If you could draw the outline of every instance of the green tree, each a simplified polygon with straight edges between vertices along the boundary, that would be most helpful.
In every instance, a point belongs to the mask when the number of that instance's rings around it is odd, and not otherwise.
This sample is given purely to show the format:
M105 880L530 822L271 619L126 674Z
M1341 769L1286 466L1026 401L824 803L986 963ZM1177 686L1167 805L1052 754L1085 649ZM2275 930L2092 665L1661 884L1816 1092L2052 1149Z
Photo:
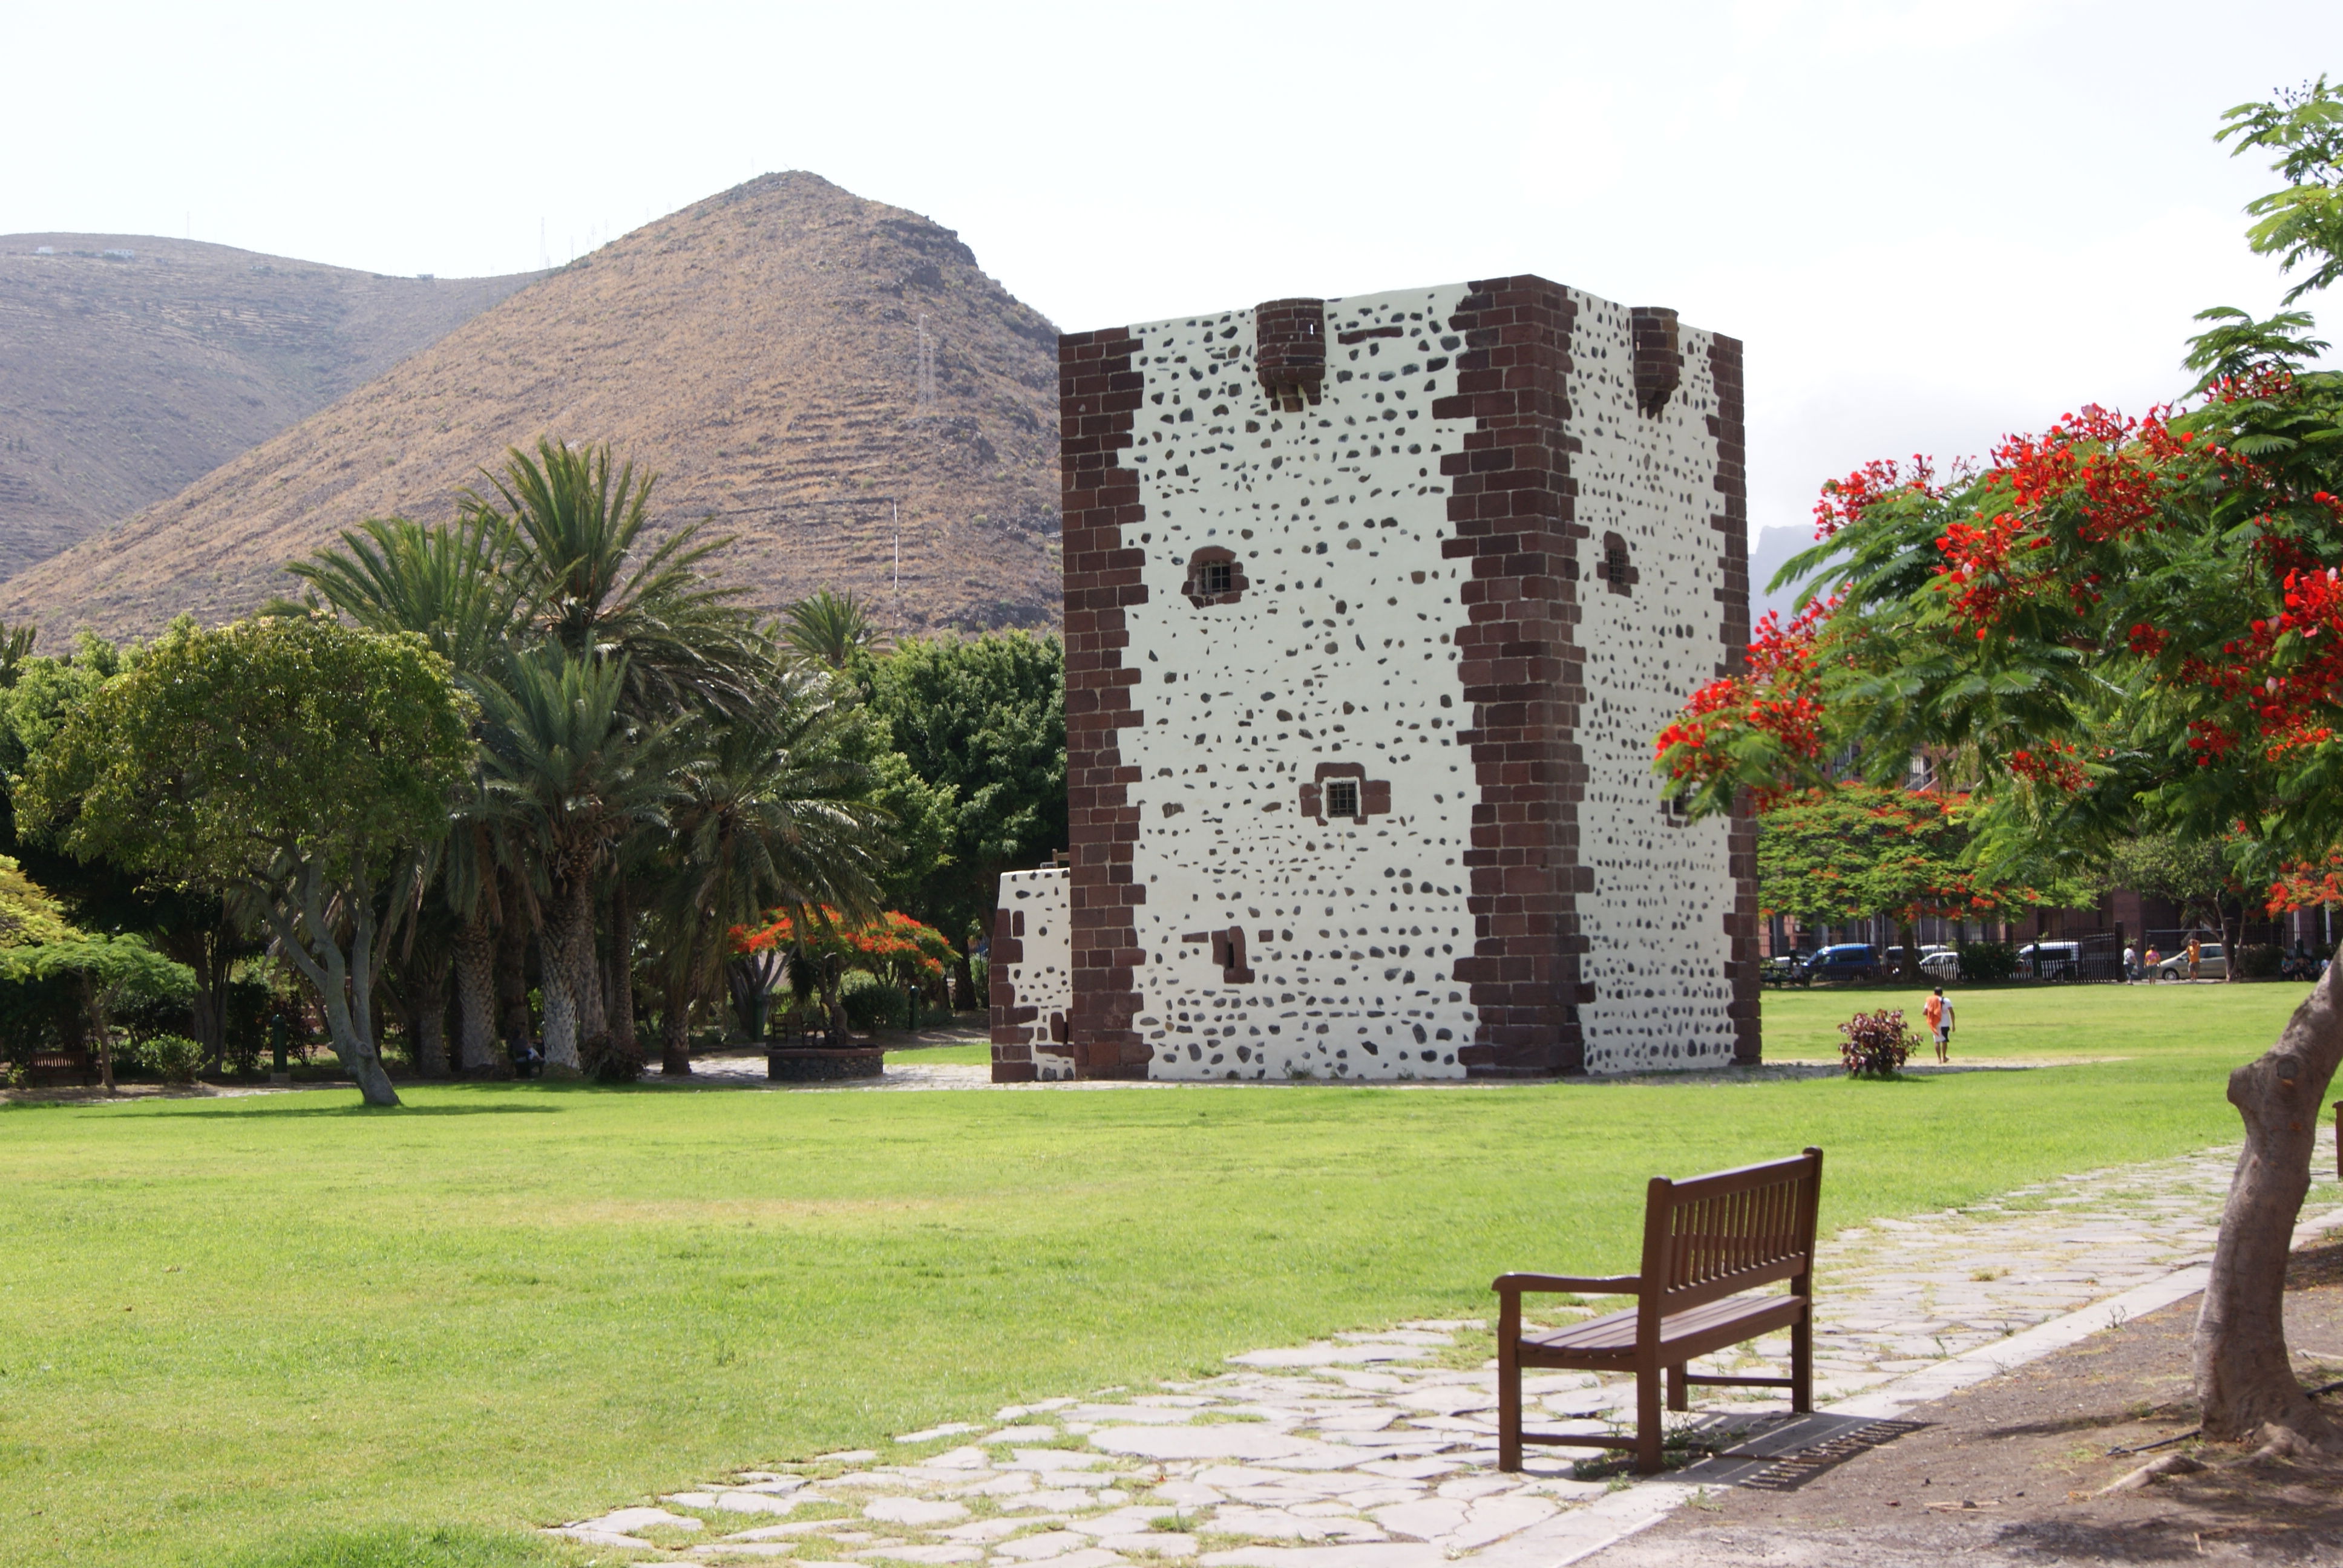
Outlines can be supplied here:
M423 526L404 518L371 519L286 571L309 584L312 596L370 631L417 633L450 663L457 680L477 697L509 654L524 628L518 541L504 518L475 511L451 525ZM445 1069L441 1032L451 965L458 1000L458 1064L468 1075L484 1075L494 1068L493 969L498 924L508 910L518 919L520 906L508 884L512 848L499 834L503 820L475 781L458 812L458 826L446 841L394 970L418 1066L428 1076Z
M639 828L659 825L684 792L680 776L704 760L675 726L654 726L628 713L625 702L630 670L625 658L599 661L555 649L513 657L500 679L481 685L487 725L483 752L485 793L500 819L513 825L527 845L537 874L532 892L541 895L545 1058L549 1069L580 1070L580 1046L608 1034L609 1025L594 941L597 880L625 838Z
M371 1031L372 988L419 869L417 850L446 834L448 799L471 756L469 701L454 687L447 663L416 638L352 630L321 616L262 618L207 632L181 624L71 715L27 777L20 804L28 820L51 825L69 852L106 856L160 886L249 895L291 960L318 993L335 1052L370 1105L397 1104Z
M2328 859L2343 839L2343 376L2304 366L2308 317L2260 324L2228 312L2192 346L2191 367L2215 372L2201 403L2128 419L2090 405L2039 433L2006 437L1986 466L1942 480L1926 467L1875 463L1824 487L1823 540L1783 575L1835 591L1793 628L1766 627L1753 643L1748 668L1702 689L1662 738L1661 767L1712 811L1743 788L1782 790L1813 781L1836 755L1879 759L1950 750L1974 760L1986 804L1980 832L1990 851L2066 845L2106 856L2124 836L2157 832L2223 846L2231 873L2282 905L2295 868ZM2308 1189L2318 1107L2343 1060L2343 964L2334 965L2270 1050L2229 1075L2246 1137L2197 1323L2195 1383L2207 1433L2226 1440L2264 1434L2278 1451L2343 1452L2343 1431L2306 1396L2287 1356L2281 1302L2294 1225ZM2289 192L2258 203L2254 244L2313 269L2305 289L2343 276L2343 235L2331 230L2339 106L2324 84L2230 114L2245 145L2278 149Z
M2257 254L2279 256L2282 271L2304 266L2309 272L2286 296L2288 305L2343 277L2343 93L2329 87L2324 74L2313 83L2275 95L2269 101L2243 104L2227 111L2216 140L2235 142L2234 154L2254 149L2278 153L2272 166L2287 184L2250 203L2246 211L2258 220L2247 231L2248 244Z
M873 804L866 768L840 746L841 719L831 682L792 673L777 673L745 716L717 729L707 764L688 773L658 846L651 906L663 939L654 962L661 990L662 1073L689 1073L688 1018L694 999L709 994L729 963L737 962L729 932L778 907L834 906L858 920L878 910L879 879L892 851L884 812ZM751 978L759 1004L770 977L760 971ZM758 1015L742 1020L752 1038L761 1031Z
M1757 855L1762 910L1819 924L1875 915L1896 922L1906 979L1920 979L1915 922L1923 916L1956 920L2008 918L2032 907L2072 907L2093 901L2092 890L2074 878L2055 873L2030 881L2006 864L1987 877L1976 868L1966 796L1845 780L1806 790L1773 804L1761 817Z
M574 448L549 438L540 439L534 456L511 448L502 474L488 476L494 496L467 493L466 513L484 535L512 538L510 562L529 629L572 658L625 661L627 706L639 715L674 714L689 703L731 709L749 699L768 660L751 617L735 603L744 589L713 581L699 568L733 540L706 538L702 523L688 523L655 540L648 535L656 475L637 475L630 459L616 467L608 444Z
M836 671L843 671L863 657L884 652L885 639L870 620L865 608L850 592L836 593L825 588L784 608L780 626L781 641L794 654Z
M938 638L908 641L866 668L870 706L887 723L889 738L917 776L934 789L950 789L945 859L906 900L914 913L945 931L955 942L962 1005L970 1005L967 948L972 933L989 929L1001 871L1041 864L1068 844L1063 644L1055 637L1035 637L1020 630L965 639Z

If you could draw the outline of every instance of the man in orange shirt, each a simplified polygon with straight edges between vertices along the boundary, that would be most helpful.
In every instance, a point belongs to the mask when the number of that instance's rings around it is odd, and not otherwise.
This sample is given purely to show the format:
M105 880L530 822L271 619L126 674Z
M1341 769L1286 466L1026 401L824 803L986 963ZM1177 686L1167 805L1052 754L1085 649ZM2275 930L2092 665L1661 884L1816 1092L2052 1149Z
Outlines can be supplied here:
M1949 1040L1954 1020L1954 1006L1939 985L1923 1006L1923 1014L1933 1038L1937 1063L1948 1063Z

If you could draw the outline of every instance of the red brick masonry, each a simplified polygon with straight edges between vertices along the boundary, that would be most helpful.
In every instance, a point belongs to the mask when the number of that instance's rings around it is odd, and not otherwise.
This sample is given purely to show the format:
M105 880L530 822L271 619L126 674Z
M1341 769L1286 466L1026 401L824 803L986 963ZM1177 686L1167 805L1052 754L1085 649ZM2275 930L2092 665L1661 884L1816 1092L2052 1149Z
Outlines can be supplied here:
M1574 735L1584 695L1583 654L1575 642L1578 542L1588 531L1575 521L1564 387L1575 308L1558 284L1523 275L1473 283L1449 327L1463 337L1456 395L1434 402L1433 418L1474 421L1460 452L1443 455L1441 471L1452 479L1444 555L1472 562L1459 598L1469 620L1455 635L1459 674L1473 717L1459 740L1469 747L1480 791L1467 854L1475 945L1453 968L1480 1016L1478 1039L1457 1053L1473 1077L1547 1076L1584 1069L1579 957L1585 950L1574 900L1592 886L1592 871L1579 866L1577 810L1586 777Z
M1146 601L1142 551L1124 542L1144 518L1137 471L1120 466L1119 452L1131 447L1144 381L1131 359L1139 345L1124 327L1060 337L1064 592L1073 1010L1069 1033L1078 1077L1144 1079L1151 1052L1133 1024L1139 1000L1135 978L1146 957L1138 945L1133 910L1145 897L1131 870L1140 821L1127 791L1139 774L1121 760L1118 731L1141 721L1131 698L1140 672L1122 668L1126 608Z

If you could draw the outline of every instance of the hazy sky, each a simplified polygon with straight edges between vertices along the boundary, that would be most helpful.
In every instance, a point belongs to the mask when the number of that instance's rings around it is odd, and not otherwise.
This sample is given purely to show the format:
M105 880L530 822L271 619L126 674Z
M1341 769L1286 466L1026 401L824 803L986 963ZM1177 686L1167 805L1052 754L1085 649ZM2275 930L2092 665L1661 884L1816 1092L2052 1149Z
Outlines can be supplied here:
M2222 108L2323 71L2343 73L2343 4L1830 3L1056 6L502 4L69 5L0 0L0 55L10 66L0 230L172 234L386 272L497 273L556 261L759 172L800 166L958 229L992 275L1069 330L1247 304L1532 270L1624 303L1663 305L1747 341L1755 522L1802 521L1819 481L1874 455L1972 452L2087 400L2137 409L2186 384L2175 367L2194 311L2217 302L2270 309L2283 284L2241 245L2241 205L2273 184L2260 159L2232 160L2208 139ZM2312 300L2341 337L2343 302Z

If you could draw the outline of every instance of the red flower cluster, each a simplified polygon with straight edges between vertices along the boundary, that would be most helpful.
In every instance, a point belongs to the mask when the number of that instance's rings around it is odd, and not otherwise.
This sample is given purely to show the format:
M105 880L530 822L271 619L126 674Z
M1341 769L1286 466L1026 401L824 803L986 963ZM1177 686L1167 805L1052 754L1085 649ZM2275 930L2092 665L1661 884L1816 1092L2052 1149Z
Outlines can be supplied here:
M2077 748L2067 742L2054 739L2042 743L2039 749L2018 749L2011 753L2008 764L2010 771L2016 776L2067 794L2080 793L2088 781Z
M2266 907L2270 915L2321 907L2343 906L2343 849L2330 850L2322 862L2303 861L2288 866L2268 890Z
M1754 730L1770 735L1786 753L1808 762L1820 759L1824 712L1815 669L1818 630L1838 603L1836 598L1811 604L1785 627L1774 611L1762 618L1748 649L1745 672L1712 680L1693 694L1682 714L1657 736L1655 749L1673 780L1695 786L1705 784L1726 769L1719 745L1736 732ZM1757 801L1761 809L1781 797L1782 791L1765 791Z
M868 924L850 924L833 909L824 905L801 922L787 910L772 910L766 924L757 928L735 927L730 934L735 952L745 954L797 950L820 957L841 957L851 966L882 971L891 967L904 967L933 976L943 974L943 959L951 952L950 942L940 931L898 911L888 911Z
M1930 459L1916 453L1907 470L1895 461L1871 460L1844 478L1825 482L1814 510L1816 539L1826 538L1859 518L1865 509L1882 499L1900 492L1936 496L1934 466Z

